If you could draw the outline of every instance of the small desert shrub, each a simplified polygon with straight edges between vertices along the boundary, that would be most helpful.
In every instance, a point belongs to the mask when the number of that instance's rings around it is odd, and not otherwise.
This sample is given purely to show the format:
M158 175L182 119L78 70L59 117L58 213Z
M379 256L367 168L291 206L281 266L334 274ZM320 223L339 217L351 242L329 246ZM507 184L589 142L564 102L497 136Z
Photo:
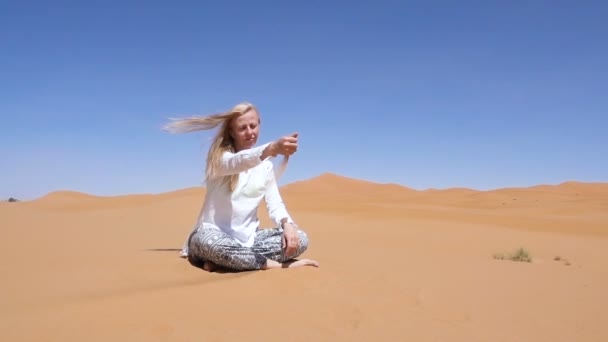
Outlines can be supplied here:
M521 262L530 262L532 261L532 257L530 256L529 252L522 248L518 248L514 253L508 254L499 253L494 255L494 259L503 260L509 260Z

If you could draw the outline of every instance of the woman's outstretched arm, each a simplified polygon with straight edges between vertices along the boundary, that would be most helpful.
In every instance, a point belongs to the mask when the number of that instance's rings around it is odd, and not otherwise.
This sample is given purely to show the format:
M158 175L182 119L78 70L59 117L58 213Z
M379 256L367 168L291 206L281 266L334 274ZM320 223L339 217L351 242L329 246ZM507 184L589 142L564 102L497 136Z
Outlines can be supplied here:
M236 153L230 152L224 152L218 163L215 176L220 177L228 175L240 173L252 168L258 165L267 158L276 156L276 151L275 142L272 142L256 147L240 151Z
M230 152L225 152L220 159L217 167L215 176L220 177L228 175L235 174L245 171L258 165L263 161L270 157L274 157L280 154L288 156L296 152L297 148L297 138L298 134L296 133L281 138L276 141L264 144L258 147L243 150L236 153Z

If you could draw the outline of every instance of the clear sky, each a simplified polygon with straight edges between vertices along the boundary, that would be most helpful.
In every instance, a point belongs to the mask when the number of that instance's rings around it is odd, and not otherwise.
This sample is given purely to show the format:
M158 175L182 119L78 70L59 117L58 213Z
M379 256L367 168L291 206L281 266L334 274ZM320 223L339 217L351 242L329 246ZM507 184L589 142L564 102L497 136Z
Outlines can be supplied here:
M217 113L245 100L256 103L262 115L261 144L297 130L300 134L300 146L280 184L306 179L328 172L378 182L392 182L417 189L463 187L485 190L503 187L555 184L565 181L608 181L608 1L287 1L58 1L0 1L0 198L32 199L56 190L73 190L99 195L164 192L202 184L205 155L212 132L171 136L160 129L169 117Z

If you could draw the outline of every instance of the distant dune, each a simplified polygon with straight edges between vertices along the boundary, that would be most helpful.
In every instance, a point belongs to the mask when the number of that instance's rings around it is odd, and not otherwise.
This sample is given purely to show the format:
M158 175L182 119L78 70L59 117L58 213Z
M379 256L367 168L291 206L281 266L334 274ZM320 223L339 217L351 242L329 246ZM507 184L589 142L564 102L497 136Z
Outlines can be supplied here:
M455 197L475 195L479 196L508 195L516 194L532 196L544 195L591 196L605 199L608 193L608 183L589 183L570 181L555 185L540 185L525 187L504 188L484 191L467 188L454 188L440 189L432 188L421 190L417 190L396 184L379 183L346 177L330 173L324 173L316 177L306 180L294 182L281 187L281 193L295 195L316 195L331 192L336 195L350 194L363 197L369 193L393 195L416 195L422 197L431 194L435 197L439 195ZM184 196L199 196L205 192L203 187L192 187L158 194L136 194L117 196L99 196L73 191L55 191L32 201L40 203L67 201L80 201L130 199L134 201L150 198L161 199L172 198Z
M308 232L311 244L304 256L319 260L321 268L237 273L206 273L177 255L198 214L206 189L195 187L158 194L139 194L105 197L70 191L56 191L32 201L0 204L0 322L1 341L191 341L242 340L253 341L569 341L608 341L608 315L602 314L608 304L608 183L568 183L482 191L461 188L417 190L394 184L379 184L327 173L308 180L291 183L281 188L285 203L296 222ZM505 258L521 247L531 256L531 262L515 262ZM259 212L263 228L272 226L262 205Z

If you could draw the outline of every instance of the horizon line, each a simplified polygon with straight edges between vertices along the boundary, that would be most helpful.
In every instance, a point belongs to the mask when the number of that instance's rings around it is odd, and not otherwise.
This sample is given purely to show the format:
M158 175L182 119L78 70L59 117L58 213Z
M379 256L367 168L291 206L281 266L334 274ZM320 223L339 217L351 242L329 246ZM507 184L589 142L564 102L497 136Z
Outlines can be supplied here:
M531 185L509 186L497 187L485 189L479 189L471 187L461 186L456 186L436 188L435 187L421 188L415 188L405 185L393 182L380 182L367 179L341 175L333 172L324 172L312 177L303 179L295 180L279 186L280 189L291 185L319 180L329 177L333 177L348 181L354 181L366 183L379 186L396 186L407 190L419 192L432 191L465 190L465 191L484 192L512 189L527 189L544 186L553 187L557 187L569 184L584 184L591 185L596 184L598 185L603 184L608 185L608 181L592 181L566 180L555 183L540 183ZM153 196L194 189L199 189L204 190L205 186L203 184L190 186L157 192L139 192L121 193L106 195L94 194L96 193L67 189L58 189L50 191L40 196L29 199L21 199L13 197L6 198L2 201L8 201L12 198L22 202L34 201L57 193L71 193L80 194L93 197L109 198L131 196Z

